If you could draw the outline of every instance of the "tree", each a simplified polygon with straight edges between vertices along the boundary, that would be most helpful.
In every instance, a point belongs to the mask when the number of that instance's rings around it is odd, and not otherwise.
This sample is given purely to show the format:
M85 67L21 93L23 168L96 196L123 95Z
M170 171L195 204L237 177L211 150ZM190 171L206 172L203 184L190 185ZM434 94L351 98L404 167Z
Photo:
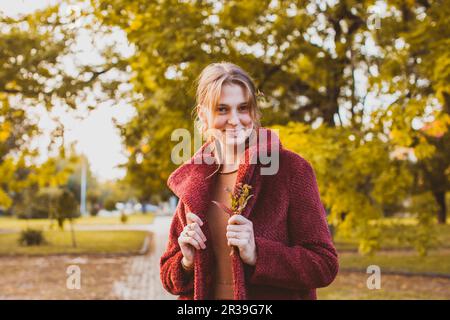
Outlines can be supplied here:
M57 222L61 230L63 230L65 221L69 220L71 228L72 243L73 247L76 247L76 239L73 227L73 219L79 216L78 204L73 194L68 189L62 188L43 188L38 193L35 200L36 201L35 205L36 209L43 212L47 212L48 216L51 220L55 219Z
M139 188L144 198L156 193L167 197L166 179L175 166L169 161L173 143L169 138L175 128L189 128L193 133L191 112L194 105L193 81L207 64L223 60L231 61L243 67L255 78L257 87L265 94L266 101L261 102L264 126L280 125L282 131L293 132L289 145L317 165L320 184L325 187L324 200L330 212L330 219L349 232L357 231L361 238L361 251L370 251L377 246L380 229L373 225L385 212L405 207L402 202L405 198L420 196L430 189L441 204L441 215L446 210L442 200L448 185L448 113L446 107L448 92L448 9L444 1L345 1L331 2L315 0L307 1L159 1L91 0L97 15L105 24L122 28L137 51L129 60L134 76L132 80L136 97L136 118L120 127L130 155L127 178ZM389 106L376 106L373 98L392 98ZM407 150L411 157L398 156L399 150ZM378 16L375 11L384 5L388 8ZM430 219L419 219L427 228ZM411 214L418 208L412 205ZM308 146L315 152L308 154Z
M30 110L43 105L48 111L55 107L63 107L68 111L84 106L91 110L103 101L121 96L117 86L121 83L118 79L127 66L116 52L113 44L97 50L103 62L99 64L85 63L76 60L77 43L80 30L89 30L99 36L113 32L109 29L101 28L91 12L80 5L74 6L72 1L64 1L56 5L13 19L0 14L0 63L2 67L0 74L0 171L7 173L20 181L0 179L0 207L7 208L13 204L14 198L21 196L19 186L25 187L26 173L32 171L30 164L34 162L38 152L30 149L30 143L40 134L36 119L32 119ZM60 124L53 133L49 150L56 144L56 149L64 145L64 131ZM68 60L74 62L70 68L63 62Z
M321 194L321 198L328 213L328 219L329 223L338 227L339 234L343 236L356 236L360 241L360 253L371 253L379 247L381 232L380 226L376 225L376 221L383 217L387 207L401 203L409 194L413 181L413 177L408 163L392 157L392 148L388 143L370 135L361 135L358 131L341 127L333 128L323 125L316 129L304 124L292 122L285 126L276 126L272 128L280 130L280 136L283 146L299 154L309 161L313 166Z
M417 159L414 169L416 173L416 194L431 191L438 206L438 223L445 223L447 210L444 196L450 188L450 134L449 130L450 118L450 54L449 45L450 31L448 27L450 10L447 1L387 1L390 14L381 21L382 27L375 36L382 54L377 62L378 75L372 77L372 88L383 94L393 95L397 98L383 113L379 118L382 126L387 128L392 144L413 149Z
M143 199L157 193L164 198L170 194L164 184L176 165L170 162L170 151L176 142L171 142L170 136L175 128L188 128L193 135L192 110L194 106L193 82L208 63L224 60L231 61L241 66L254 76L258 87L268 97L264 107L263 125L268 125L276 123L285 124L290 120L312 123L318 119L332 126L344 124L339 114L349 112L347 118L360 126L362 119L361 112L363 97L358 96L354 74L356 68L366 60L360 49L366 36L372 1L343 1L332 4L315 1L231 1L227 2L213 1L117 1L91 0L98 18L107 25L120 27L126 32L128 39L136 47L136 53L128 60L134 75L132 80L137 99L136 104L136 118L120 128L130 155L127 167L129 180L141 190Z
M65 58L75 59L77 32L83 28L92 29L98 26L89 11L80 11L81 6L70 6L71 1L65 1L60 4L43 9L16 19L0 16L0 27L2 31L0 38L1 47L0 52L0 62L2 66L2 73L0 79L0 93L11 98L17 98L30 107L42 103L49 109L59 103L74 108L78 107L91 88L101 86L103 90L112 96L117 89L118 81L109 79L105 76L108 72L124 70L126 66L121 59L120 61L109 46L98 50L105 62L97 66L75 61L74 70L69 70L62 61ZM99 28L97 34L106 33L105 29ZM91 93L90 98L99 96ZM102 101L97 99L96 104Z
M130 185L126 180L117 180L115 181L109 181L99 184L97 191L99 203L107 210L116 210L116 203L119 202L138 201L139 192L136 192L135 188Z
M41 189L50 188L63 189L68 187L68 182L70 177L73 173L80 158L72 151L67 155L63 148L58 156L49 158L43 163L38 165L34 164L26 165L24 156L19 162L7 161L11 164L9 175L4 176L4 180L9 181L7 190L10 195L11 203L9 210L10 214L18 217L27 218L48 218L50 214L44 206L35 206L36 197Z

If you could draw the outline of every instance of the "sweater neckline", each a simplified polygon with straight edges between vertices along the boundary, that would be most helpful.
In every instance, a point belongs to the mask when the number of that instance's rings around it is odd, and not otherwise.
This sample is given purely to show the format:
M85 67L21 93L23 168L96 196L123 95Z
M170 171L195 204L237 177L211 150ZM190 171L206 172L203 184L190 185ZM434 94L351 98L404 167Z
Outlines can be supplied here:
M236 169L231 171L226 172L220 171L217 173L224 175L233 173L237 172L239 168Z

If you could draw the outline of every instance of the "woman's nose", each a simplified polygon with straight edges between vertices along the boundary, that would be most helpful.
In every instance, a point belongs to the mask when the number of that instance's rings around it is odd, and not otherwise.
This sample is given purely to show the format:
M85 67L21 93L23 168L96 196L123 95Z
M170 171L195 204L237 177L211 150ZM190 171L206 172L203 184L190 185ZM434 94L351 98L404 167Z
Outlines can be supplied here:
M228 118L228 122L231 124L236 125L239 123L239 119L237 114L234 110L231 114L229 120Z

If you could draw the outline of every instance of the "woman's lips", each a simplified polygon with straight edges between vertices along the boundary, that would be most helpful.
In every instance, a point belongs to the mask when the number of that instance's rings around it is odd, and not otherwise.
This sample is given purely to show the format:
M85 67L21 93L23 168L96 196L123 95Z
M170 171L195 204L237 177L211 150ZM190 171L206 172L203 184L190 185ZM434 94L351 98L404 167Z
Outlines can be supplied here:
M237 136L244 130L224 130L225 134L228 135L233 136Z

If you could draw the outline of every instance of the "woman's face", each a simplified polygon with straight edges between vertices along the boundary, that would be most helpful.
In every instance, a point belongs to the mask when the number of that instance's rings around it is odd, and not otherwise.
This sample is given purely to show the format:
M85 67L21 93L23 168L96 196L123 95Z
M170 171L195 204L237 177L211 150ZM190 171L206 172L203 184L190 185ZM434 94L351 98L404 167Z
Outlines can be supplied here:
M240 86L235 84L230 84L222 87L221 95L219 103L212 112L212 124L211 128L215 137L220 139L225 145L239 145L245 142L246 138L250 135L253 128L253 121L250 115L250 106L247 102L244 89Z

